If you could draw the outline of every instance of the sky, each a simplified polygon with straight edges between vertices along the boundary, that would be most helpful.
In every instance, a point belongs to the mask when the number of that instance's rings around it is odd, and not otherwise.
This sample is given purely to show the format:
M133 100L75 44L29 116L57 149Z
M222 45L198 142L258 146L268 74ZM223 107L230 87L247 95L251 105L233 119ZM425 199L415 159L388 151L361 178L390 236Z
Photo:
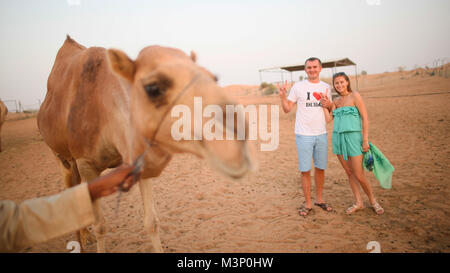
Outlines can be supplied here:
M260 73L258 69L303 63L308 57L315 56L323 60L347 57L357 63L358 74L363 70L371 74L398 70L399 65L411 70L416 67L433 66L434 61L450 62L450 0L314 0L279 0L273 1L257 0L188 0L143 1L135 0L0 0L0 100L20 100L24 106L36 105L45 98L47 78L52 68L57 51L63 43L67 34L86 47L97 46L121 49L134 59L141 49L149 45L159 45L178 48L189 54L192 49L197 55L197 62L218 76L220 85L243 84L260 84L260 80L268 82L280 80L280 73ZM354 74L354 67L338 69ZM329 77L331 72L324 70L321 75ZM290 74L284 74L284 79L290 79Z

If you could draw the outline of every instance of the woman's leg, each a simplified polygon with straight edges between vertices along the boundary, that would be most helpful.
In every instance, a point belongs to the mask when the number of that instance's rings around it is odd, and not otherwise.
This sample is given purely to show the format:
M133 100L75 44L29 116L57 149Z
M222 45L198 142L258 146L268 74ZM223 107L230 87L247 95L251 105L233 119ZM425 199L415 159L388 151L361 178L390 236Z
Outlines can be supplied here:
M349 157L349 162L353 173L359 183L368 197L371 204L375 203L376 201L374 196L372 190L371 186L369 182L366 178L364 174L362 162L363 158L363 155L361 155L357 156Z
M363 202L360 191L359 186L359 185L355 176L352 171L351 167L349 165L348 161L344 160L343 156L341 155L337 155L338 158L348 177L351 189L354 195L356 202L355 201L356 206L362 208L363 206Z
M371 204L374 208L375 209L377 214L381 214L385 211L381 208L377 208L378 204L374 196L370 183L366 178L364 174L363 165L362 160L363 162L363 155L361 155L357 156L349 157L349 160L352 171L354 175L368 197Z

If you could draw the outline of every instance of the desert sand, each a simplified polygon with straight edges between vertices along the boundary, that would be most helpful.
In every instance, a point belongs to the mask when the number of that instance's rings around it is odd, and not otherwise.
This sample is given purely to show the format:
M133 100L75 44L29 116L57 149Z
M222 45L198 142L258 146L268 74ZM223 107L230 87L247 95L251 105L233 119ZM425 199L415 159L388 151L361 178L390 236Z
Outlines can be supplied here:
M385 154L395 168L392 190L383 190L372 173L366 173L379 202L385 209L385 215L378 216L371 210L365 196L365 209L349 217L344 211L354 200L345 174L329 144L329 160L325 181L324 199L335 208L330 214L314 206L314 213L306 217L299 216L297 210L304 202L297 165L293 117L280 111L280 142L277 150L270 152L255 151L259 164L259 170L239 180L233 180L218 173L203 160L187 154L176 155L160 177L153 179L153 189L160 222L161 241L166 252L368 252L366 246L369 241L379 241L382 252L450 252L450 194L449 185L450 141L450 78L407 72L397 72L365 76L359 79L360 92L367 106L370 123L369 139ZM4 151L0 153L0 198L20 202L29 198L48 196L64 190L64 184L56 161L39 134L34 116L10 113L1 133ZM134 187L131 191L122 195L117 218L115 212L117 193L105 198L102 204L107 224L106 248L108 252L151 252L151 243L143 227L143 207L138 187ZM257 86L234 86L225 87L237 101L244 104L281 104L278 95L262 96L257 92ZM27 248L22 252L69 252L65 245L76 238L75 234L69 234L46 243ZM96 243L91 243L85 251L96 252ZM328 128L330 144L332 124Z

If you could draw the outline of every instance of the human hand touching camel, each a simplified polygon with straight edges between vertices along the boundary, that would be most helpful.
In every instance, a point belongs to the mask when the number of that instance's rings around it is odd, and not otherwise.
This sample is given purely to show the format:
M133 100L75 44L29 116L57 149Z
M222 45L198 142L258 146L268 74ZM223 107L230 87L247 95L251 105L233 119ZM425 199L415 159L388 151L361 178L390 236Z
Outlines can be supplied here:
M90 193L92 200L95 200L101 197L107 196L117 191L121 187L121 191L127 191L135 184L137 180L135 180L131 174L132 170L134 169L134 165L129 165L124 163L108 174L103 176L101 176L88 183L88 189Z

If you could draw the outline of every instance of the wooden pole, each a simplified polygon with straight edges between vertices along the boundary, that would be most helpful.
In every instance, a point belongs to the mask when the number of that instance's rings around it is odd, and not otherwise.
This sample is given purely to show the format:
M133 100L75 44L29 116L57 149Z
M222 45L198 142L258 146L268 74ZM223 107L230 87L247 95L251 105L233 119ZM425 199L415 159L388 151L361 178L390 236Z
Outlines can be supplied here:
M355 69L356 83L357 90L359 93L358 79L357 69L357 65L355 63Z

